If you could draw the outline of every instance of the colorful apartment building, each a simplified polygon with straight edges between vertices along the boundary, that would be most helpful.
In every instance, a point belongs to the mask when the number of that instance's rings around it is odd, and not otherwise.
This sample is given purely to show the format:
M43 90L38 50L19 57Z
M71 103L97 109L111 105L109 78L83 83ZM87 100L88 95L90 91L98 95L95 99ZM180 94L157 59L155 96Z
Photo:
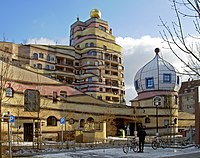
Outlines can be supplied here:
M70 46L64 45L40 45L36 44L22 45L12 43L2 42L0 44L1 50L6 50L12 59L12 62L17 65L38 73L42 74L48 77L64 83L98 99L111 103L120 104L125 104L125 96L124 73L124 67L122 53L122 47L115 43L115 38L112 34L112 29L108 27L108 22L101 19L101 14L99 10L93 9L90 14L90 18L84 22L80 21L79 18L71 25L70 34Z

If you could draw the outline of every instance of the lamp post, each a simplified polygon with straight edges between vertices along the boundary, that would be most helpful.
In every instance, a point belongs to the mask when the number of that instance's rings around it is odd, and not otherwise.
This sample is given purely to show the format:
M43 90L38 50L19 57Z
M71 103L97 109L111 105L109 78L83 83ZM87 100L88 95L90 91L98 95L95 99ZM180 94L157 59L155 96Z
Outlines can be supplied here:
M155 96L153 99L153 105L156 106L156 135L158 136L159 135L158 130L158 107L161 106L161 102L162 100L161 96Z

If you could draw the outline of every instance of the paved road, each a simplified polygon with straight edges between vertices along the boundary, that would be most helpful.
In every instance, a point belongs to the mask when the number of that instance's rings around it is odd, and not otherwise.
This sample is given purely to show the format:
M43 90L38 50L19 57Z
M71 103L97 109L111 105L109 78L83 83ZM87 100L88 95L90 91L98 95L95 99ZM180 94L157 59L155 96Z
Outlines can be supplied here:
M170 157L171 158L200 158L200 153L192 153L188 154L180 155L174 156L170 156ZM169 157L164 157L165 158L169 158Z
M89 150L85 150L73 152L68 152L53 154L33 156L31 157L38 158L170 158L168 157L173 158L200 158L200 149L194 148L194 147L183 149L174 149L170 148L162 149L160 148L156 150L154 150L150 147L145 147L145 152L143 153L136 153L132 151L128 152L128 154L123 153L122 148L102 149Z

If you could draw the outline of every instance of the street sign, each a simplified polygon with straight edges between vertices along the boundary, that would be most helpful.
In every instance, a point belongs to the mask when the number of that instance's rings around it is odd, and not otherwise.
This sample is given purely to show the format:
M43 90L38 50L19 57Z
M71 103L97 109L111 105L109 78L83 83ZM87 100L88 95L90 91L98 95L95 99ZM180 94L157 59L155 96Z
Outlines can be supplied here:
M65 118L60 118L60 124L65 124Z
M10 123L14 123L15 121L15 116L11 115L9 117L9 121Z

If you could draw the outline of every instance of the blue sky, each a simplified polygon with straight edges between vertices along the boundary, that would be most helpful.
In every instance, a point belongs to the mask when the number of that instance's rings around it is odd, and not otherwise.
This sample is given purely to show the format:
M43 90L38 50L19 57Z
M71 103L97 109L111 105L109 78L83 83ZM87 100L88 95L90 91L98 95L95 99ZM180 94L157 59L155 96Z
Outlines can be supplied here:
M150 35L154 37L159 35L159 30L161 29L158 25L160 24L159 17L160 16L167 20L172 18L168 12L172 12L171 7L170 8L171 3L167 0L152 0L150 1L144 0L76 0L1 0L0 19L1 19L0 30L0 40L3 40L3 35L7 41L13 41L17 43L20 43L27 39L43 37L48 38L53 40L57 40L61 38L69 38L69 32L70 26L76 19L78 16L83 21L87 20L91 9L95 8L99 9L102 13L102 19L108 21L111 28L113 28L113 32L115 36L126 37L131 37L138 38L145 35Z
M20 43L29 42L27 43L48 44L62 44L69 45L69 37L70 25L76 21L78 16L82 22L89 19L90 11L95 8L100 10L102 14L102 19L108 21L109 25L113 30L113 34L116 38L116 42L123 47L123 54L125 69L125 82L127 103L137 95L134 89L133 82L134 84L134 76L139 69L155 56L154 49L157 47L161 48L165 47L159 33L163 29L160 24L159 16L170 24L175 18L175 14L171 7L171 2L168 0L0 0L0 22L0 41L5 40L9 42ZM183 67L180 62L169 50L161 49L161 54L164 59L172 63L177 69L181 70ZM192 22L184 21L184 30L189 33L193 30L191 26Z

